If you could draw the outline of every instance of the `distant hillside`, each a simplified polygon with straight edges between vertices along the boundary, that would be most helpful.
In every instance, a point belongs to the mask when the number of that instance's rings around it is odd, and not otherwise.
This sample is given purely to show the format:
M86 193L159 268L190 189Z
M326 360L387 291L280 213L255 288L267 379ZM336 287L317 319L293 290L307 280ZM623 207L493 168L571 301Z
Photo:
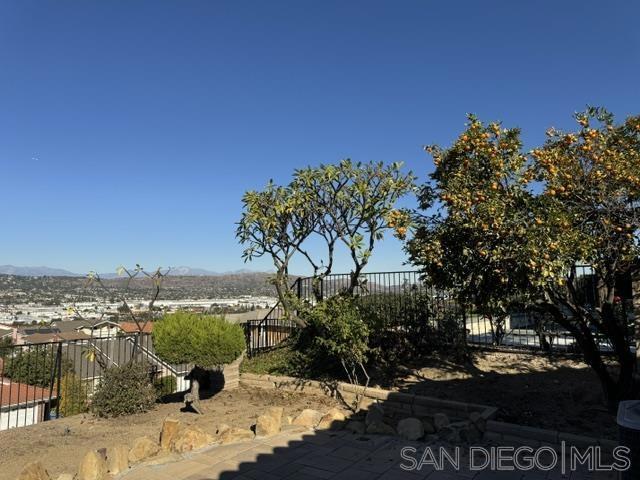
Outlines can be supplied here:
M58 304L73 301L94 301L100 299L115 300L115 296L111 296L96 285L88 285L84 277L59 276L55 277L40 277L9 275L0 275L0 304L10 304L34 302L44 304ZM250 272L248 273L220 274L213 276L169 276L165 279L159 299L172 300L194 298L231 298L245 295L276 297L275 287L269 281L271 274L263 272ZM140 278L132 281L128 297L133 298L148 298L152 287L149 279ZM124 286L125 278L105 278L104 282L109 289L121 290Z
M0 274L23 276L46 277L44 276L53 277L59 276L68 277L84 277L84 274L79 274L63 269L53 268L44 266L30 267L23 267L11 265L0 265ZM177 267L172 267L169 272L169 276L220 276L240 274L262 273L264 272L255 272L245 269L240 269L235 271L221 272L217 272L199 268L194 268L186 266L179 266ZM100 273L102 278L116 278L119 276L114 272Z
M59 269L42 266L38 267L19 267L11 265L0 265L0 274L23 276L54 276L77 277L81 275L62 269Z

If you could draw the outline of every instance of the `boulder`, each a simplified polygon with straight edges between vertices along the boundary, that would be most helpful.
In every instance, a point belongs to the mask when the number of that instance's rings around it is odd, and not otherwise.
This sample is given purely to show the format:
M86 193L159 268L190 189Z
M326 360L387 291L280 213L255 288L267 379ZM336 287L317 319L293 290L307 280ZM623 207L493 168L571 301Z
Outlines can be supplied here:
M368 426L373 423L384 423L384 410L382 406L378 404L373 404L368 408L365 419L365 424Z
M251 430L247 429L235 428L230 428L223 433L220 437L221 442L223 445L233 443L251 440L255 439L254 438L254 434Z
M282 407L270 407L265 414L261 415L257 419L255 429L255 434L258 436L264 436L273 435L279 433L281 429L282 419L284 408Z
M447 415L443 413L436 413L433 418L433 422L435 430L438 432L450 424L450 423L449 419Z
M395 435L396 433L393 427L383 422L373 421L367 425L366 429L366 433L371 434Z
M129 465L128 455L129 453L128 445L116 445L106 449L106 457L107 471L114 475L121 473L127 470Z
M160 447L165 450L169 450L171 445L172 441L178 433L182 426L182 423L178 419L167 417L163 422L163 423L160 435Z
M40 462L36 461L27 464L22 471L18 477L18 480L50 480L50 477L48 473L44 468Z
M411 418L406 418L399 421L397 427L397 431L398 435L407 440L413 441L421 438L425 435L423 423L417 418L409 417Z
M295 417L292 423L294 425L303 426L308 428L312 428L316 426L322 418L322 414L316 410L310 409L304 409L299 415Z
M447 425L438 431L438 436L442 439L448 442L453 444L457 444L462 441L460 437L458 429L449 425Z
M255 432L256 436L266 436L273 435L279 433L281 429L281 426L272 416L265 414L258 416L255 426Z
M434 422L432 417L426 417L422 419L423 429L424 427L425 434L432 434L436 433L436 428L435 430Z
M364 422L360 421L349 421L346 426L345 429L355 434L360 434L358 435L364 434L366 430L366 426Z
M469 444L473 444L478 442L483 438L483 434L474 424L470 424L466 426L459 429L459 435L462 441Z
M216 429L216 435L219 437L224 433L229 430L230 430L231 427L229 425L222 423L224 424L220 424Z
M174 435L170 445L171 452L179 453L183 453L203 448L214 443L215 440L213 436L203 431L196 426L190 425L182 428Z
M478 412L471 412L469 415L469 419L472 424L481 432L485 432L486 430L486 419L481 416Z
M320 420L316 428L318 429L341 430L345 425L346 417L342 411L336 407L334 407L325 414Z
M284 407L269 407L267 410L266 414L273 417L280 426L282 423L284 412Z
M107 476L107 465L104 457L98 451L89 451L83 458L79 467L77 476L78 480L104 480Z
M140 437L134 440L133 447L129 450L128 459L130 464L134 464L147 459L157 454L160 450L159 445L147 436Z

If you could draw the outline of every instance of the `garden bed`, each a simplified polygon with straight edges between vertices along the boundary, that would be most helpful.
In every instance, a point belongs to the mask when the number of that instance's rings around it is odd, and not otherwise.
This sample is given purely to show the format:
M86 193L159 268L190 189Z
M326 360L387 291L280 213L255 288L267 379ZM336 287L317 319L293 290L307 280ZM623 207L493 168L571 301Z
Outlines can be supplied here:
M193 413L180 411L181 403L159 404L155 410L144 414L112 419L101 419L88 415L80 415L27 427L0 432L0 478L5 479L15 478L27 462L40 461L54 478L60 473L76 471L82 456L89 450L101 448L115 444L132 443L134 439L146 435L156 438L164 418L170 415L187 423L196 422L201 429L209 433L215 433L216 427L222 423L242 428L248 428L255 423L256 417L264 412L267 407L277 405L285 408L285 414L292 416L307 408L323 411L338 405L337 401L323 395L305 394L290 392L240 388L235 390L221 392L213 397L202 402L206 415L198 416Z
M426 395L442 399L466 402L475 402L498 407L497 420L540 428L556 430L588 436L617 439L617 428L614 416L603 406L601 388L597 377L587 365L574 357L555 355L551 357L532 353L520 352L473 351L473 364L459 364L435 357L427 359L409 369L404 369L394 377L380 381L382 386L405 392Z
M556 430L591 437L617 439L617 427L614 416L604 407L600 384L592 370L577 357L555 354L551 357L531 352L512 352L472 350L472 363L456 363L440 356L427 357L412 365L402 366L387 372L375 372L372 385L393 390L453 401L482 404L499 408L495 420L539 428ZM246 361L242 365L242 371L257 374L291 375L290 349L281 348Z

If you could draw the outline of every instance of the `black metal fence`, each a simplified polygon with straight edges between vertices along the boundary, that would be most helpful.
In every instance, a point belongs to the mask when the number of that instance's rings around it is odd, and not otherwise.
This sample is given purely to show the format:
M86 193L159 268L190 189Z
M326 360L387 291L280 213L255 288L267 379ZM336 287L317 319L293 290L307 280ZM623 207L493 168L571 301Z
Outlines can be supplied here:
M149 369L150 378L160 396L188 389L187 375L190 369L188 365L173 365L163 362L155 355L151 334L128 334L78 340L5 346L0 348L0 430L31 425L54 418L64 417L84 412L89 409L92 397L99 385L105 369L126 364L131 361L144 363Z
M363 273L353 282L351 274L332 274L320 281L310 277L296 279L291 289L299 299L310 305L345 291L354 286L353 291L368 310L387 319L385 326L391 333L419 341L418 336L433 332L455 323L463 333L468 344L482 346L572 351L577 349L576 341L570 333L546 316L524 308L512 307L507 311L480 312L471 304L461 304L451 292L436 289L424 282L420 273L415 271L395 271L397 272ZM249 355L271 348L286 339L297 327L294 323L284 318L284 310L281 305L276 305L263 320L256 320L245 325ZM593 270L588 265L575 266L573 280L582 306L588 309L596 309L601 303ZM630 279L620 278L616 290L622 304L628 306L625 310L629 323L633 322L632 290ZM599 344L601 351L608 351L612 348L603 340Z

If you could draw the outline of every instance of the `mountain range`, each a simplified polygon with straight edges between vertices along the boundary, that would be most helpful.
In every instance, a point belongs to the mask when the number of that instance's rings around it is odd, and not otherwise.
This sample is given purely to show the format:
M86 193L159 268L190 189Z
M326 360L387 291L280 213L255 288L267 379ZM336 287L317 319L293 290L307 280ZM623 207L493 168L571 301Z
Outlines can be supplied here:
M30 267L22 267L10 265L0 265L0 274L23 276L42 277L46 276L53 277L82 277L85 275L72 272L64 269L54 268L44 266ZM248 269L240 269L235 271L223 272L216 272L198 268L194 268L182 266L172 268L168 275L179 276L219 276L223 275L257 273ZM100 275L104 278L112 278L117 277L117 273L105 273Z

